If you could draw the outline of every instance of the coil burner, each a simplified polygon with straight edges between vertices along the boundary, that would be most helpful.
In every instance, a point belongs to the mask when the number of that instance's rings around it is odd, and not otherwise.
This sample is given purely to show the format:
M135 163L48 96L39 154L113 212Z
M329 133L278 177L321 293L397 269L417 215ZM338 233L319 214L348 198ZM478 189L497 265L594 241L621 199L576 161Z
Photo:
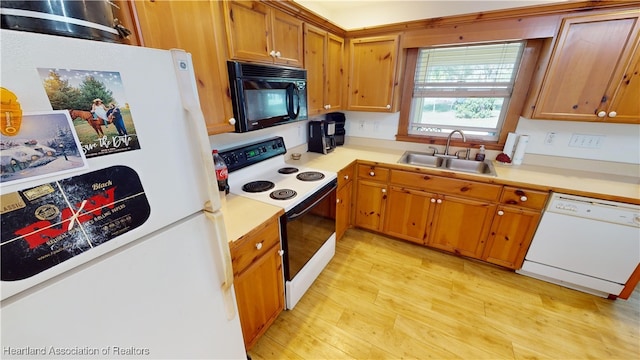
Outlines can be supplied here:
M314 171L307 171L301 173L296 176L297 179L303 181L315 181L323 179L325 176L323 173Z
M296 196L297 194L294 190L288 189L279 189L272 192L271 192L269 196L273 199L278 200L287 200L292 198Z
M274 183L270 181L258 180L260 181L254 181L247 183L242 186L242 190L250 193L254 193L263 192L271 189L275 187Z
M285 174L290 174L295 173L299 171L298 168L292 167L283 167L278 170L278 173Z

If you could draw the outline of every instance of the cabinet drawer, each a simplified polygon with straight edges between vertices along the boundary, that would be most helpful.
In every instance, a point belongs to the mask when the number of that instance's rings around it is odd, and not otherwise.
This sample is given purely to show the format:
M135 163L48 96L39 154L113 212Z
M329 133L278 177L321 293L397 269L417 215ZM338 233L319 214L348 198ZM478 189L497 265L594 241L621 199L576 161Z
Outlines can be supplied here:
M377 166L366 165L360 164L358 167L358 177L364 179L385 182L388 180L389 174L389 169Z
M244 237L230 244L230 248L234 274L236 275L242 272L248 266L256 261L261 256L269 251L269 249L280 242L279 227L279 220L271 220L264 223L252 231Z
M345 184L352 180L354 175L354 166L351 164L346 167L342 169L338 172L337 179L338 185L337 183L338 189L340 188Z
M513 205L533 209L542 209L546 204L548 193L520 188L515 187L505 186L500 199L500 203L507 205Z
M422 173L417 173L398 170L391 170L391 183L429 191L463 196L464 197L493 201L497 200L502 189L501 185L488 184L466 180L440 177Z

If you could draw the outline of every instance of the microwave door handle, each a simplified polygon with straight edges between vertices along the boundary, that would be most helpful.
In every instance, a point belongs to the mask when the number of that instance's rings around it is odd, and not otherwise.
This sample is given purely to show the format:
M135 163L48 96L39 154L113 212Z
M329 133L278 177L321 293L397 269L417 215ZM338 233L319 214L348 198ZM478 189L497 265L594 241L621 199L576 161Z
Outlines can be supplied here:
M287 86L287 110L288 114L291 119L296 119L300 112L300 100L299 91L297 87L292 83ZM294 94L297 101L297 106L296 111L294 111Z

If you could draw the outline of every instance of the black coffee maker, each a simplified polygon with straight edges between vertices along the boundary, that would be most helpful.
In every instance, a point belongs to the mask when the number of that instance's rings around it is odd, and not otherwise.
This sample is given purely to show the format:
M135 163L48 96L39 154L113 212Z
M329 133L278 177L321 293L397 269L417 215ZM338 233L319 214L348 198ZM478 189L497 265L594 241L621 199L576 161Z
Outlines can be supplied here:
M345 114L340 112L334 112L326 114L326 120L335 122L335 134L334 134L336 145L339 146L344 145L345 137L345 124L346 120L345 118Z
M335 132L335 122L324 120L313 120L309 121L308 150L309 152L313 152L326 154L333 151L336 147Z

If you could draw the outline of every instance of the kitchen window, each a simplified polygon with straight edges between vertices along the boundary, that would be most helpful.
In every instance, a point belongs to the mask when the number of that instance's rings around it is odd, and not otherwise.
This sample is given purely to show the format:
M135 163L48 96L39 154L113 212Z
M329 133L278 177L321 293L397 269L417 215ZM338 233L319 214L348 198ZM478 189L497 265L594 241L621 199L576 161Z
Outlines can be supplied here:
M514 41L508 42L454 46L443 46L414 49L408 49L403 91L412 95L402 97L400 120L397 140L436 143L440 143L453 129L462 129L474 143L493 145L488 148L501 149L508 131L514 131L520 114L528 86L541 43L537 41Z

